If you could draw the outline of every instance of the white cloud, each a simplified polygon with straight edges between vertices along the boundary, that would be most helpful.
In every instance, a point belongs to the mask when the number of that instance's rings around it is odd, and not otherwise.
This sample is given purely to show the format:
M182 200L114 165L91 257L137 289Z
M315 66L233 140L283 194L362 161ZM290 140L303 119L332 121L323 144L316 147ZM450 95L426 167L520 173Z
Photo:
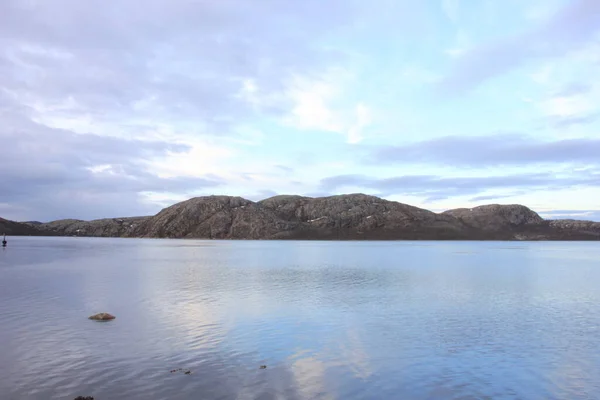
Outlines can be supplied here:
M559 117L564 118L568 117L583 116L597 110L597 105L593 103L587 94L579 94L571 96L556 96L543 101L538 105L544 115L551 117Z
M543 117L550 118L556 121L578 118L590 117L600 111L600 85L596 84L600 77L598 73L600 62L600 46L593 44L570 53L564 57L555 59L552 63L545 63L529 74L533 82L537 83L542 92L536 96L532 93L523 97L531 98L532 102Z
M343 128L337 114L330 104L333 100L339 96L339 89L334 85L323 80L317 81L311 81L307 79L296 77L288 94L294 103L286 122L293 126L297 129L304 130L314 129L332 132L341 132Z
M240 82L240 87L238 92L232 96L249 104L254 112L258 114L276 114L282 111L288 104L287 100L283 92L276 90L271 90L263 88L257 80L252 78L244 78L240 79L233 79Z
M95 174L107 173L105 172L111 173L112 171L113 166L109 164L101 164L103 165L98 165L91 167L86 168L91 172Z
M355 144L361 142L363 138L363 129L370 125L372 121L372 117L370 109L365 105L360 103L355 107L356 117L356 121L354 125L349 128L348 133L348 143Z
M231 165L236 165L231 161L237 152L231 148L215 144L207 139L194 139L196 140L185 143L190 146L189 151L182 153L178 153L171 152L166 156L159 159L148 161L148 168L158 176L163 178L180 177L199 177L211 174L221 176L229 170Z
M353 81L348 76L347 72L332 70L319 79L310 79L303 77L296 77L291 84L287 94L293 105L288 115L284 117L283 123L299 130L313 130L331 132L346 136L347 142L355 144L361 142L364 138L364 130L373 122L372 111L368 105L361 101L354 102L346 99L347 92L351 92Z

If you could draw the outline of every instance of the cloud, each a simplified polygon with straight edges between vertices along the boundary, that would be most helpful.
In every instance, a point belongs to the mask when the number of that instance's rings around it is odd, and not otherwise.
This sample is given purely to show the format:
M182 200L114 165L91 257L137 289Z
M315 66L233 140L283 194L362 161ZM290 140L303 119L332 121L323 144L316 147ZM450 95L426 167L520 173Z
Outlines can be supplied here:
M584 96L578 95L570 95L568 96L557 96L551 97L540 104L540 108L545 115L561 118L568 118L588 114L596 110L598 106L589 103L589 99Z
M486 195L476 196L470 199L469 198L469 202L478 202L494 200L513 197L514 196L521 195L525 193L526 192L520 191L522 192L515 192L511 194L505 195L498 194L496 195Z
M496 134L487 136L447 136L404 145L380 147L371 152L367 161L372 164L430 164L460 167L494 167L506 165L547 164L555 164L566 163L590 165L600 165L600 160L597 155L600 154L600 139L592 139L588 138L547 141L517 134Z
M555 97L569 97L577 95L590 93L592 90L592 85L588 83L576 82L571 82L563 87L563 88L555 93Z
M220 178L210 175L195 177L160 177L150 171L149 161L170 154L178 154L189 150L188 145L150 140L129 139L89 134L77 134L65 130L50 128L30 120L27 115L13 112L4 120L6 124L0 131L0 140L2 144L2 165L0 169L0 200L5 206L0 208L6 217L47 220L67 217L88 219L117 215L134 215L158 211L152 205L143 203L143 192L185 192L218 186L223 183ZM19 208L8 207L12 204L18 204Z
M174 198L189 190L219 187L230 182L251 181L265 188L276 187L253 174L238 172L244 163L225 169L223 160L238 160L239 153L226 146L210 146L198 136L221 138L233 135L248 137L243 125L262 113L282 119L295 114L307 128L331 130L344 135L349 143L360 143L373 120L373 109L359 97L348 99L343 87L355 77L345 72L330 80L330 71L341 72L349 54L314 41L363 15L357 4L333 0L324 8L322 2L310 0L294 6L268 0L261 2L172 2L168 5L152 0L139 7L139 2L125 0L114 6L93 0L84 4L71 0L60 0L52 4L6 0L0 4L0 124L10 127L10 141L15 157L5 162L22 175L3 176L12 186L4 191L3 200L14 201L14 196L31 199L33 193L56 205L56 209L38 207L38 203L27 206L46 219L67 215L85 218L149 210L139 199ZM77 199L80 209L59 210L70 198ZM381 12L368 7L371 23ZM24 165L24 154L37 161ZM406 11L396 3L393 9Z
M0 85L16 93L25 102L59 111L66 116L78 115L83 111L105 121L119 115L147 122L193 117L205 123L207 133L223 133L223 127L232 123L232 116L245 119L254 111L253 104L233 95L248 87L249 81L266 97L280 98L285 89L284 83L295 74L309 74L317 71L333 57L341 59L343 55L310 46L309 34L313 37L328 31L328 22L319 16L323 10L316 1L308 1L301 7L292 7L275 1L251 2L197 2L175 1L168 4L155 0L147 1L142 8L139 2L127 0L111 5L98 1L82 3L72 0L61 0L52 4L40 2L26 3L8 0L0 4L0 37L4 39L0 54L2 69ZM329 5L331 23L346 16L352 10L333 1ZM280 29L280 24L295 24L301 22L305 30ZM276 106L266 105L266 112L281 112Z
M600 87L588 83L578 82L570 82L547 96L536 104L549 126L555 129L566 129L578 125L589 125L596 121L600 115L597 105L600 94Z
M549 118L548 121L550 125L557 129L563 129L568 128L572 126L579 125L588 125L593 123L597 121L600 117L600 113L594 113L582 116L560 117Z
M94 133L136 137L154 135L162 139L168 138L161 129L177 126L189 136L203 135L228 136L236 135L239 127L262 115L278 118L288 115L295 104L289 90L298 76L308 80L320 76L331 67L345 63L347 55L331 47L317 45L316 41L339 25L359 16L358 5L339 0L329 1L325 7L320 1L310 0L297 4L267 0L258 2L242 1L194 2L177 0L167 3L151 0L142 5L134 0L124 0L112 5L95 0L82 3L75 0L59 0L52 3L7 0L0 3L0 87L25 106L30 108L37 121L52 127L69 129L82 133Z
M363 130L370 125L372 121L372 117L370 109L366 105L359 103L355 108L356 117L356 121L348 130L348 143L353 144L360 143L363 139Z
M260 1L173 2L125 0L109 4L99 1L58 0L53 2L7 0L0 2L0 135L3 163L0 186L0 211L5 217L51 219L65 216L83 218L156 212L152 199L177 198L185 193L209 190L250 178L260 187L272 187L254 175L241 173L250 163L249 158L243 160L236 148L254 145L265 137L254 125L260 117L285 118L295 104L289 93L295 79L315 80L337 65L345 64L347 55L341 51L318 43L319 38L360 15L358 4L337 0L324 4L316 0L294 4L270 0ZM367 119L361 110L357 121L362 129Z
M285 173L292 173L294 172L294 168L289 167L284 165L275 165L274 167L280 170Z
M586 44L597 26L591 20L596 3L574 2L587 9L566 8L536 29L496 45L472 46L479 33L466 24L472 11L455 0L431 3L404 0L369 3L347 0L284 2L273 0L192 1L124 0L117 2L58 0L52 2L0 0L0 136L4 168L1 173L0 214L42 219L70 216L83 218L150 213L170 200L211 192L241 195L269 190L281 193L324 192L310 182L346 171L358 171L365 166L352 157L361 142L411 138L406 129L437 130L444 120L437 109L430 115L418 115L417 109L426 109L431 98L420 94L419 87L439 80L446 58L439 34L448 39L448 22L438 27L441 3L454 24L456 72L441 83L472 88L472 79L484 79L535 57L552 57ZM377 148L371 154L371 165L430 164L470 167L554 163L595 164L598 145L594 138L551 142L524 137L494 135L486 138L449 138ZM575 83L561 91L547 90L547 97L538 103L546 127L562 128L594 123L596 116L582 96L592 99L596 86ZM593 47L587 46L578 56L588 64L598 59ZM431 200L453 193L428 193ZM415 54L414 37L422 43ZM505 53L507 60L494 60Z
M346 136L347 142L355 145L363 140L364 130L373 122L371 109L361 101L356 102L347 99L343 89L353 79L344 69L334 69L319 77L310 79L304 78L295 78L288 92L288 97L292 103L292 107L289 113L282 118L287 125L299 130L313 130L336 133Z
M548 219L570 219L583 220L600 221L600 210L551 210L549 211L540 211L539 213L543 218Z
M600 3L596 0L574 0L567 5L535 29L519 34L502 38L473 47L457 58L450 72L439 82L440 88L447 93L461 92L472 88L487 80L516 68L533 59L563 56L569 52L581 48L594 39L596 33L600 31L598 16L600 12Z
M493 189L512 190L516 189L537 190L549 190L562 189L580 186L591 186L600 187L600 175L588 172L583 172L565 177L560 177L550 173L519 174L499 176L460 177L446 177L430 175L411 175L386 178L376 178L363 175L341 175L325 178L320 181L320 190L333 192L347 188L365 188L376 192L381 196L389 196L398 194L425 197L427 202L468 195L473 196Z

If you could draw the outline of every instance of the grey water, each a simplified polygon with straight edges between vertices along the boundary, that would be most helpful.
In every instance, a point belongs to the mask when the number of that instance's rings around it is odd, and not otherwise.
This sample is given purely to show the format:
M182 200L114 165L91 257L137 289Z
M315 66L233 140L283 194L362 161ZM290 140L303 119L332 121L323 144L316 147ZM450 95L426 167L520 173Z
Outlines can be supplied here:
M94 396L96 400L141 399L541 399L600 399L600 243L564 242L329 242L221 241L11 237L5 250L0 249L0 399L72 399L78 396ZM88 315L108 311L118 318L109 322L89 321ZM192 371L190 375L169 372L179 368Z

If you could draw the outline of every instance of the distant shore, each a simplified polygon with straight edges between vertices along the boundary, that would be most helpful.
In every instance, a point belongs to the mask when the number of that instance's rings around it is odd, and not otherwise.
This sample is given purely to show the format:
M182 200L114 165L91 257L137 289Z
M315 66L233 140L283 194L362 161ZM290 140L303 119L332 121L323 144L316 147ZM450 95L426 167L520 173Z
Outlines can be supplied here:
M315 198L290 195L278 196L255 202L240 197L222 196L210 196L193 198L164 209L154 216L98 219L90 221L71 219L48 222L18 222L0 219L0 232L8 235L98 237L246 240L356 240L398 240L553 241L579 241L600 240L600 222L569 220L545 220L532 210L522 205L503 205L495 204L450 210L438 213L400 203L362 194L349 194Z

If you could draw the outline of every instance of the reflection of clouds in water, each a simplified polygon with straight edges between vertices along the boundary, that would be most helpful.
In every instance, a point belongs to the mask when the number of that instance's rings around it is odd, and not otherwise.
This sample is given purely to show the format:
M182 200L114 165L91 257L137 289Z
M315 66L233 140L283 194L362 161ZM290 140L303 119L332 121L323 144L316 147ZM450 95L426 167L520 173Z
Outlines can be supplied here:
M318 359L303 352L299 352L288 359L292 366L290 368L293 374L295 383L298 391L304 399L332 399L336 398L328 391L326 376L326 367L324 363Z
M583 393L596 394L600 366L594 341L600 316L594 264L574 265L535 253L481 248L476 254L450 256L450 250L466 251L475 244L444 244L427 251L412 245L380 244L358 244L213 242L209 247L186 241L126 241L126 247L100 239L92 241L73 239L78 244L95 243L91 248L70 249L60 262L30 263L5 271L0 282L0 312L3 316L2 343L8 343L0 367L0 398L5 387L14 386L14 398L35 398L35 390L40 390L38 398L75 398L76 392L95 394L103 398L145 398L179 400L195 398L276 399L323 399L416 398L500 397L510 390L521 398L581 398ZM118 316L115 322L104 324L87 321L88 314L105 310ZM169 374L169 368L192 368L193 375Z
M215 284L217 272L213 269L183 264L173 265L168 268L161 267L155 268L150 267L140 271L139 281L141 286L140 300L143 304L140 311L145 313L146 324L161 324L165 331L170 331L170 336L179 338L171 344L176 347L183 347L195 350L200 348L215 347L222 341L227 329L225 325L227 321L222 312L223 307L218 298L220 291L219 286Z
M332 399L337 398L334 394L336 387L335 370L349 372L354 379L368 380L373 374L369 358L365 350L363 341L355 327L348 327L348 329L336 331L342 335L332 335L327 341L331 344L319 351L315 348L300 350L288 357L286 361L290 366L298 392L306 399Z
M340 366L345 366L350 369L356 378L365 379L371 377L373 373L371 363L358 332L356 329L348 329L346 332L346 337L339 341L341 344L338 349L337 355Z

